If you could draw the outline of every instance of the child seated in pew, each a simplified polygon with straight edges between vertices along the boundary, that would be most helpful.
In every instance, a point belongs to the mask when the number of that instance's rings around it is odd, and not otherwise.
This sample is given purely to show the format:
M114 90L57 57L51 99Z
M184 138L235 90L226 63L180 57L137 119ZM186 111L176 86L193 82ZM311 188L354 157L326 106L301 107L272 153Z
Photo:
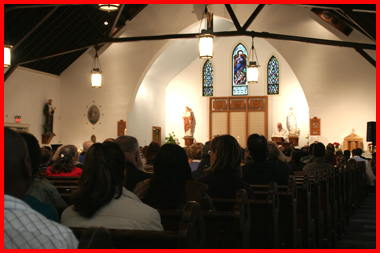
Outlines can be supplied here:
M157 230L162 231L161 219L158 211L141 202L141 201L136 195L124 188L126 175L125 164L125 156L118 144L111 142L105 142L103 143L94 143L88 150L85 157L84 164L83 173L79 181L79 189L72 194L73 205L64 210L62 214L61 223L69 227L79 227L102 226L106 228L121 229L146 230Z
M136 185L134 192L145 203L157 209L182 209L187 201L197 201L200 205L201 209L206 210L215 210L213 203L207 193L207 185L193 180L190 166L188 162L188 158L185 150L176 144L164 144L158 151L155 157L154 156L153 167L154 173L152 178L144 180Z

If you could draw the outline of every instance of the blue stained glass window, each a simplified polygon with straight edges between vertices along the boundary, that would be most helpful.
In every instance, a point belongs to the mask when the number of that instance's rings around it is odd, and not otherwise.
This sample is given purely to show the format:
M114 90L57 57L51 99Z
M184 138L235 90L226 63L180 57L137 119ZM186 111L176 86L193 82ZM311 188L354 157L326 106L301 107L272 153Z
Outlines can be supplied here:
M247 78L248 55L248 53L245 47L240 43L235 47L235 48L233 52L232 59L232 71L233 75L232 86L232 95L248 95Z
M268 89L267 94L270 95L275 94L279 94L279 64L275 56L272 56L268 63Z
M214 79L213 70L213 66L210 60L207 60L204 65L203 68L203 96L213 96L213 77Z

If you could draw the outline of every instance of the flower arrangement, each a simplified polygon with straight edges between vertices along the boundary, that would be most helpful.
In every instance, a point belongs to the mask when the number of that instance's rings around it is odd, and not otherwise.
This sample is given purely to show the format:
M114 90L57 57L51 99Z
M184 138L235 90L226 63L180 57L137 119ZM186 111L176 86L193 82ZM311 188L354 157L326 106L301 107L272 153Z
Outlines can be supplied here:
M170 133L169 132L169 137L165 137L165 142L164 140L163 144L167 144L169 143L174 144L178 144L176 145L180 144L178 140L178 138L174 138L175 136L174 132Z
M336 148L340 146L340 144L336 142L333 143L333 144Z
M372 143L368 143L368 146L372 146L373 144Z

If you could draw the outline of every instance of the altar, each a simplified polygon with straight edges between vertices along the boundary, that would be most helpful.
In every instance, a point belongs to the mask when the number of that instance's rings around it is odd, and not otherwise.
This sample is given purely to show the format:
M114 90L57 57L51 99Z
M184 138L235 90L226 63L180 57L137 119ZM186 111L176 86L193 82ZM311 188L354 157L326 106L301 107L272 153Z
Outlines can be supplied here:
M272 137L272 141L277 142L275 143L279 146L280 145L284 147L290 147L292 142L293 144L293 146L298 146L298 141L299 137L297 136L289 136L289 142L284 142L284 139L281 137Z

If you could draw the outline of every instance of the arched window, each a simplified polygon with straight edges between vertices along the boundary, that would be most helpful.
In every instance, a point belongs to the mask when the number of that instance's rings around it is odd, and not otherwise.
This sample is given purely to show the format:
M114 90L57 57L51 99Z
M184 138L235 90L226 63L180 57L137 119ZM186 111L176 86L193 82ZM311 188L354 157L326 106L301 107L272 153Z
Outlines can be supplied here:
M204 65L203 68L203 96L213 96L213 83L214 77L213 70L213 66L210 60L207 60Z
M278 61L275 56L272 56L269 61L268 64L268 81L267 83L268 87L267 94L270 95L275 94L279 94L279 65Z
M247 78L248 53L245 47L240 43L235 47L233 51L232 58L232 74L233 72L232 78L233 76L232 85L232 95L248 95Z

